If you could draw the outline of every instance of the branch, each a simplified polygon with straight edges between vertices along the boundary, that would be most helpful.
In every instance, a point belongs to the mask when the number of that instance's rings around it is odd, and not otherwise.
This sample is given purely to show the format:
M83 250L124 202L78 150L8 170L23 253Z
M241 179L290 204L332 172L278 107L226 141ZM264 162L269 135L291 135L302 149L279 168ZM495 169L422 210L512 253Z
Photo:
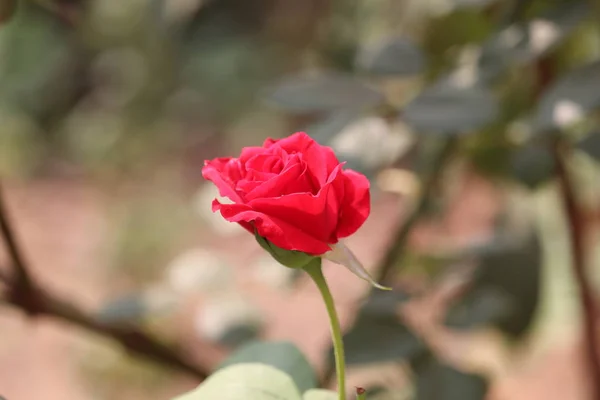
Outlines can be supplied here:
M0 187L0 230L14 268L14 276L10 278L4 274L0 275L0 279L5 282L8 288L6 302L24 311L31 316L37 316L44 315L65 321L95 333L111 338L119 343L132 353L171 367L187 372L201 379L207 378L208 373L183 358L172 349L159 342L141 330L110 325L96 320L77 307L70 301L63 299L51 294L36 283L29 274L29 268L21 251L4 202L2 192Z
M587 359L592 386L594 399L600 400L600 355L597 338L598 332L598 316L596 310L595 298L592 287L586 274L585 249L585 242L586 224L582 213L577 204L574 187L569 175L567 164L569 149L561 140L557 139L554 146L554 151L556 162L556 173L560 184L561 194L564 205L564 210L569 226L569 231L572 251L572 265L574 274L579 290L579 296L582 308L585 339L587 348L585 352Z
M411 213L406 219L398 228L391 242L392 244L385 256L378 270L376 281L383 284L388 283L391 279L394 268L398 263L403 253L407 243L409 235L415 225L426 210L431 197L442 173L443 169L454 150L457 140L453 137L446 140L442 147L431 162L432 167L430 173L424 180L423 189L420 197L415 207Z
M27 296L29 300L27 305L15 303L15 299L23 298L23 296L9 296L9 302L18 308L31 307L31 303L35 305L35 315L40 316L47 316L58 319L77 326L93 333L110 338L118 342L131 353L153 361L188 373L200 379L205 379L209 373L180 356L177 352L138 329L118 326L113 325L96 320L77 307L70 301L58 297L32 285L33 291Z

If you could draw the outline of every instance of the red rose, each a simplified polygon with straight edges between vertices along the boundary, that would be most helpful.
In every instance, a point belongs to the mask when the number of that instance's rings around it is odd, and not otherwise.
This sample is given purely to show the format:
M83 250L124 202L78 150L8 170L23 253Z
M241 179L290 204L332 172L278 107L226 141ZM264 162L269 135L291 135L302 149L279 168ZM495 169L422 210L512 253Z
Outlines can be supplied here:
M205 179L212 181L218 188L221 195L230 199L234 204L223 204L214 199L213 211L219 210L224 218L232 222L237 222L252 233L256 230L258 234L282 249L300 251L315 255L321 255L331 250L330 245L336 244L339 239L351 235L364 223L370 212L369 182L365 176L351 170L345 170L330 147L320 145L302 131L280 140L267 139L261 147L248 147L243 149L239 158L219 158L205 162L202 172Z

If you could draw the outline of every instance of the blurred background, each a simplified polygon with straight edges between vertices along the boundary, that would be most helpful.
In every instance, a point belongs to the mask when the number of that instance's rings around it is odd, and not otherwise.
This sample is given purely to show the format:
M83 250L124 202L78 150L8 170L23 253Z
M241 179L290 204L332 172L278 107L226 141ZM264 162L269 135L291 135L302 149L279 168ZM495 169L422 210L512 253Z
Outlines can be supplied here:
M589 0L1 0L0 5L0 215L3 243L0 253L0 395L9 400L162 400L191 389L236 349L257 339L294 342L318 373L307 372L307 381L333 388L329 331L325 310L311 282L269 258L246 232L209 211L217 191L201 177L204 159L239 154L240 148L304 130L372 181L372 213L365 226L346 242L378 280L396 288L392 293L376 291L338 265L324 267L345 328L350 384L367 387L372 400L599 399L600 375L597 325L600 213L600 1ZM268 353L284 364L294 357L285 346Z

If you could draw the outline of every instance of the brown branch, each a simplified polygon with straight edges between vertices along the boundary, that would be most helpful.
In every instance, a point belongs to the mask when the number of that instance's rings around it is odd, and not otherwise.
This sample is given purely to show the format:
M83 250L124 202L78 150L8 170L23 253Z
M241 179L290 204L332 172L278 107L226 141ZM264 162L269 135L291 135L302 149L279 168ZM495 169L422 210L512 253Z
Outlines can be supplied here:
M425 178L421 195L415 207L410 214L398 228L391 241L391 246L387 252L378 269L376 280L381 283L387 283L391 280L394 268L398 263L406 247L409 235L416 224L426 210L431 197L437 185L443 169L454 150L457 141L455 137L447 139L438 153L431 162L431 169L429 175Z
M569 155L569 147L557 138L554 147L554 151L556 162L556 172L560 185L562 200L564 204L564 210L568 222L571 245L573 271L579 290L579 296L582 308L586 348L585 352L591 380L594 399L600 400L600 363L598 343L598 316L594 293L589 279L586 275L585 248L585 241L586 225L582 212L577 203L574 186L570 178L566 161Z
M0 232L3 238L14 269L14 276L10 278L6 277L6 283L8 287L6 302L24 311L31 316L47 316L65 321L97 334L112 338L132 353L165 365L182 370L204 380L208 373L189 362L172 349L161 343L141 330L127 327L115 326L96 320L77 307L72 302L58 297L41 288L29 274L29 270L22 252L19 247L15 232L10 222L9 215L0 189Z

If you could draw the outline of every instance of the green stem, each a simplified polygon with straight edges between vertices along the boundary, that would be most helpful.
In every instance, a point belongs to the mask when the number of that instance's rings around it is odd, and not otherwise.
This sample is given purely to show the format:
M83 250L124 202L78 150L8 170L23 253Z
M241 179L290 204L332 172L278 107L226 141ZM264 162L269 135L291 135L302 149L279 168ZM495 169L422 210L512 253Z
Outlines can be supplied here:
M339 400L346 400L345 375L345 363L344 348L341 329L338 317L336 311L334 301L322 271L321 262L321 258L316 258L303 268L311 277L320 291L327 310L330 322L330 326L333 343L338 386Z

